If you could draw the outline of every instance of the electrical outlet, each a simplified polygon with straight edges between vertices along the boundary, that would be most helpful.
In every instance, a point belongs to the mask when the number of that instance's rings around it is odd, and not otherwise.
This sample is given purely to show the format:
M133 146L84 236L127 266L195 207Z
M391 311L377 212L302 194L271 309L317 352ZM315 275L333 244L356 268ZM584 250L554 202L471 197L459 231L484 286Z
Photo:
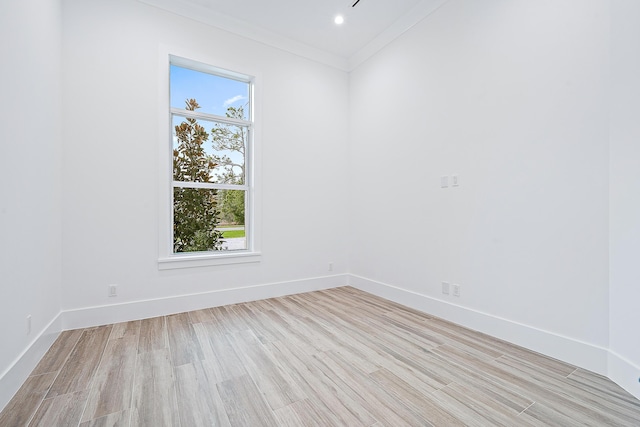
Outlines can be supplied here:
M458 297L460 297L460 285L458 284L454 284L452 285L453 291L453 296Z
M452 186L455 187L459 186L459 178L458 174L455 174L451 176L452 182Z
M442 293L448 295L450 292L450 285L448 282L444 282L443 280L442 285Z
M117 295L117 285L111 284L113 285L108 285L108 296L111 297L116 297Z
M29 314L26 318L26 334L29 335L30 335L32 327L32 316L30 315Z
M334 263L330 262L328 264L328 271L333 271L333 264Z
M447 188L449 185L448 180L448 176L441 176L440 179L440 184L441 188Z

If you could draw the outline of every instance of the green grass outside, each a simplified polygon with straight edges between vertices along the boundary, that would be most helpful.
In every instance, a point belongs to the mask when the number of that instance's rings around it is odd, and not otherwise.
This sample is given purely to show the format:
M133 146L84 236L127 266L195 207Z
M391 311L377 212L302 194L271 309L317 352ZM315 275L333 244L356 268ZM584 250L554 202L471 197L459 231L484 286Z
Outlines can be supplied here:
M245 237L245 231L243 230L230 230L228 231L223 231L223 238L241 238Z

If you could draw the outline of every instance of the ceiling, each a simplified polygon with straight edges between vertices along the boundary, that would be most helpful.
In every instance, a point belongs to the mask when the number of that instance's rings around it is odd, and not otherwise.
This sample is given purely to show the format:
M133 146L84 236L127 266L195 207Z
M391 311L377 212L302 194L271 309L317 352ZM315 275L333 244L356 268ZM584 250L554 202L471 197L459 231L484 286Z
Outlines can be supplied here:
M448 0L361 0L354 6L355 0L139 0L144 2L256 40L341 69L349 71L412 26L434 11ZM345 23L339 26L332 21L337 14L344 15Z

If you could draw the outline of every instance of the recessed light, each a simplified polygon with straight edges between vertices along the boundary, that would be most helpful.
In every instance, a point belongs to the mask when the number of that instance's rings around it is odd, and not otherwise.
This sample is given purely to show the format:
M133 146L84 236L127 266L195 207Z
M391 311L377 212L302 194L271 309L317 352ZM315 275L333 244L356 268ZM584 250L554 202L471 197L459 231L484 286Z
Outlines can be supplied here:
M337 15L334 19L334 21L336 25L340 25L344 23L344 17L341 15Z

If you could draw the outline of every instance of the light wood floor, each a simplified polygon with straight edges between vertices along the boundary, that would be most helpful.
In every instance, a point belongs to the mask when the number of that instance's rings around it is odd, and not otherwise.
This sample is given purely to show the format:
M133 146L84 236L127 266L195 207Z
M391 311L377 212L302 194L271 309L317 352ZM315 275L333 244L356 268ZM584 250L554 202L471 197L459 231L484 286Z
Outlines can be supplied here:
M209 426L444 426L640 426L640 402L604 377L523 349L348 287L129 322L63 332L8 406L0 414L0 426Z

